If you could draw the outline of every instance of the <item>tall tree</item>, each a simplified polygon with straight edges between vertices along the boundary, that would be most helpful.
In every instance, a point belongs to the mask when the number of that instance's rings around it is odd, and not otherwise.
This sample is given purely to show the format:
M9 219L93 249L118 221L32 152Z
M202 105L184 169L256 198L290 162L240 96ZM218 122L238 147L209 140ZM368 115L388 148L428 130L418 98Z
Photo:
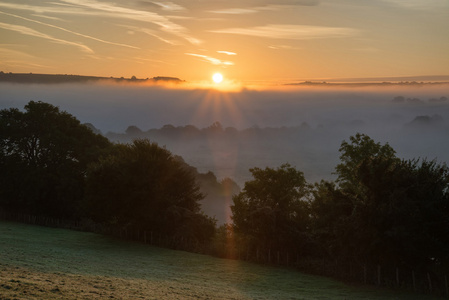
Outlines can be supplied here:
M48 103L30 101L25 107L24 113L15 108L0 110L0 162L2 171L0 177L0 204L4 209L57 217L72 218L79 213L78 208L84 192L84 176L88 164L94 161L111 146L107 139L94 133L88 127L83 125L73 116Z
M316 186L314 200L312 204L312 216L315 233L331 242L330 248L341 258L381 264L427 265L433 261L447 260L449 224L449 172L447 166L434 161L402 160L396 157L394 151L388 144L381 145L365 135L358 134L350 139L350 143L344 141L340 149L342 163L337 166L338 186L327 183L322 183Z
M233 197L234 205L231 206L233 223L236 232L244 235L256 245L269 248L274 250L300 247L305 242L308 223L308 203L309 187L304 177L304 174L288 164L285 164L276 169L268 168L263 169L257 168L250 169L254 179L245 183L244 189L237 195Z
M130 145L118 145L115 153L92 165L88 173L88 204L93 217L96 221L119 225L171 234L181 234L200 239L209 238L214 229L215 225L213 221L200 213L199 201L204 197L201 193L193 175L171 152L147 140L136 140Z

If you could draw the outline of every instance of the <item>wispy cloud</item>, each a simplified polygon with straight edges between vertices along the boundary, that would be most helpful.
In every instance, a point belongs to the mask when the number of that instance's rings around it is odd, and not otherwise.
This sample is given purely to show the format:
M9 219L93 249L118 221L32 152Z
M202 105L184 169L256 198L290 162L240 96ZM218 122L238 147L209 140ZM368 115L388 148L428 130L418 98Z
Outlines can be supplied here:
M12 68L25 68L30 71L30 67L42 70L43 68L48 69L52 69L52 67L38 63L38 58L25 52L8 49L2 48L0 45L0 57L2 58L0 61L0 70L5 70L3 71L9 70Z
M209 11L213 13L224 14L246 14L255 13L259 11L268 9L276 7L293 6L314 6L319 5L320 1L318 0L279 0L275 1L271 0L248 0L244 1L238 0L220 0L211 2L214 3L219 4L219 8L214 10Z
M249 14L258 12L258 10L254 9L236 8L230 8L230 9L212 10L211 13L224 14Z
M65 32L71 33L71 34L79 36L99 42L113 45L125 47L136 49L140 48L136 47L130 45L119 43L112 42L97 38L87 35L72 31L62 27L50 24L35 20L24 17L18 15L7 13L0 11L1 14L3 14L17 18L24 20L53 28L55 28Z
M268 46L268 48L278 50L296 50L303 49L299 47L295 47L290 45L272 45Z
M22 34L41 38L49 40L53 42L54 42L67 45L75 46L79 48L84 52L89 53L93 53L93 50L86 46L80 43L77 43L61 39L56 38L52 36L39 32L31 28L25 27L25 26L9 24L0 22L0 28L17 32Z
M250 14L256 13L260 11L267 10L275 10L280 9L285 6L315 6L319 4L319 0L280 0L276 1L270 0L254 0L238 1L234 0L222 1L218 0L211 3L220 4L219 7L213 10L209 10L209 12L219 14L231 14L235 15Z
M269 0L259 1L261 0L257 0L253 1L255 2L266 5L290 5L309 6L314 6L319 4L321 2L318 0L281 0L277 1Z
M1 45L0 43L0 57L1 55L2 59L19 58L23 59L24 58L28 59L32 58L36 58L35 57L29 54L22 51L14 50L9 48L5 48L2 46L6 46L8 47L11 45Z
M274 39L309 39L324 38L347 37L356 35L359 31L351 28L335 27L314 26L298 25L287 25L273 24L275 25L270 25L246 28L231 28L215 30L210 30L210 32L218 33L235 34Z
M175 41L164 38L159 35L153 30L147 28L134 26L126 25L118 25L120 26L128 29L132 31L133 32L138 32L143 33L147 35L151 36L165 43L172 45L179 45L179 43Z
M68 4L52 2L48 3L49 4L57 5L57 7L47 6L36 5L32 5L13 3L0 3L0 7L8 9L20 10L29 11L35 12L37 14L41 14L45 13L52 14L91 14L90 12L80 9Z
M319 5L320 1L318 0L244 0L246 1L238 0L223 0L205 1L201 1L181 0L181 2L185 2L187 6L188 5L192 5L192 2L196 3L201 6L206 7L207 5L215 7L228 8L258 7L276 5L283 5L306 6L312 6Z
M40 14L32 14L32 16L36 17L43 18L55 21L64 21L63 19L56 17L49 16Z
M167 32L185 40L192 44L197 45L202 42L198 39L191 36L186 28L170 20L171 17L167 17L151 11L129 8L95 0L60 0L60 2L50 2L47 4L58 5L56 6L31 5L11 3L0 3L0 7L11 9L31 11L40 14L46 13L49 14L63 14L87 16L98 17L105 17L130 20L153 24L158 26L160 30ZM173 11L180 10L182 7L171 2L150 2L161 7L165 10Z
M168 65L172 66L176 65L172 63L167 61L152 59L140 57L134 57L133 60L134 61L148 62L152 63Z
M124 19L129 19L143 22L152 23L159 26L160 29L182 38L195 45L201 43L201 41L189 35L188 30L184 27L171 21L166 17L153 12L134 9L110 4L93 0L60 0L63 2L76 5L87 8L97 10L101 12L105 12L114 17Z
M185 8L179 5L172 2L168 2L169 1L165 2L152 2L155 4L159 6L164 10L169 11L181 11L186 10Z
M189 53L184 53L187 55L197 57L204 61L208 62L214 65L230 66L235 64L234 63L230 61L226 61L211 57L204 55Z
M217 51L217 53L229 55L237 55L237 53L228 51Z

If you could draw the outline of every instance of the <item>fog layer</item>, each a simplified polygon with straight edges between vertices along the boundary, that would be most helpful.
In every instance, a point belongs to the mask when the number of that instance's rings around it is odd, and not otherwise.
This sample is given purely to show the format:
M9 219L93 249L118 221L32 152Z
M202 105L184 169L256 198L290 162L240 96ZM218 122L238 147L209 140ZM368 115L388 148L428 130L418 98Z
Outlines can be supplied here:
M90 123L114 140L128 141L136 136L124 133L130 125L138 127L143 132L142 136L164 145L175 154L183 156L186 162L197 168L201 172L213 171L219 179L230 177L242 186L245 181L251 178L248 169L252 167L275 167L287 162L304 172L309 181L332 178L332 173L339 157L338 149L342 141L358 132L367 134L378 142L388 142L398 153L398 157L407 158L425 157L445 162L449 161L449 100L449 85L383 85L368 87L286 87L268 90L254 90L248 89L237 92L225 92L203 89L166 88L159 86L126 85L75 84L47 85L1 84L0 85L0 108L21 108L31 100L48 102L75 116L83 123ZM149 130L169 124L176 128L191 125L199 129L206 128L218 121L224 130L238 131L233 137L212 135L194 139L150 134Z

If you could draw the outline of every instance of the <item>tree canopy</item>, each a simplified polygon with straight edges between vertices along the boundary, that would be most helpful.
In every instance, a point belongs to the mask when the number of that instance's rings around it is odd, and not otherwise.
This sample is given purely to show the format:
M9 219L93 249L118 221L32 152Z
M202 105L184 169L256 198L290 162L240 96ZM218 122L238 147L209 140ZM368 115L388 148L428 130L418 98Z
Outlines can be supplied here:
M449 243L448 227L449 221L449 170L445 164L439 164L435 161L421 160L402 160L396 157L394 150L388 145L380 145L366 135L358 134L350 139L350 143L344 141L340 149L342 163L337 166L338 185L324 181L316 185L312 207L312 214L315 227L315 233L323 238L323 244L328 246L327 252L344 258L379 264L425 265L436 260L446 260Z
M309 188L304 177L304 174L288 164L285 164L276 169L270 168L261 169L257 168L250 169L254 179L245 183L244 189L237 195L233 197L234 204L231 208L233 215L233 220L235 231L246 236L257 244L274 249L280 249L288 247L296 247L304 242L304 235L307 229L308 217L308 206L307 197L309 193Z
M200 213L199 201L204 197L200 191L193 174L169 151L147 140L135 140L132 144L124 145L118 145L116 151L90 167L87 176L88 188L87 198L89 210L96 221L111 224L148 230L170 234L180 234L199 239L205 239L210 238L214 231L214 221Z
M84 188L84 176L88 164L94 161L112 146L104 136L95 134L71 115L48 103L30 101L25 107L24 113L14 108L0 110L0 163L2 171L0 177L0 204L5 209L15 211L23 211L33 214L55 216L69 218L73 217L79 213L79 201L83 198Z

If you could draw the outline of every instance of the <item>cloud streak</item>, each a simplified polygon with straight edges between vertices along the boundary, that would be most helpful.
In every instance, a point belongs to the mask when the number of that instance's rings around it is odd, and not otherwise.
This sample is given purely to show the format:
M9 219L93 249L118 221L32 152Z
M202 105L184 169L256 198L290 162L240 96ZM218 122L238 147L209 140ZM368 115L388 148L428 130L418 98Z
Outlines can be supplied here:
M9 24L0 22L0 28L17 32L22 34L41 38L49 40L57 43L66 45L75 46L81 49L83 52L92 54L94 51L88 47L80 43L77 43L61 39L56 38L52 36L39 32L31 28L25 27L25 26Z
M276 6L283 5L302 6L314 6L319 5L320 1L318 0L277 0L279 1L271 0L247 0L243 1L239 0L215 0L213 1L196 1L200 6L208 5L216 7L220 7L224 9L229 8L240 8L253 7ZM187 5L192 5L192 1L183 0Z
M174 12L186 10L185 8L179 5L172 2L151 2L159 6L164 10L169 11L174 11Z
M296 47L289 45L272 45L268 46L268 48L276 50L297 50L304 49L300 47Z
M319 0L291 0L275 1L249 0L247 1L212 1L220 6L213 10L209 10L208 12L217 14L240 15L253 14L261 11L268 10L276 10L286 6L314 6L319 5Z
M237 55L237 53L228 51L217 51L217 53L223 54L230 55L230 56Z
M164 38L159 35L153 30L141 27L125 25L119 25L130 30L134 32L140 32L153 37L167 44L172 45L178 45L180 44L175 41Z
M258 10L254 9L236 8L229 8L231 9L226 9L209 11L209 12L219 14L232 14L236 15L245 14L250 14L258 12Z
M234 34L275 39L309 39L324 38L349 37L358 34L358 30L349 28L337 27L312 26L302 25L292 25L272 24L272 25L244 28L232 28L213 30L209 32L218 33Z
M1 14L3 14L17 18L42 25L57 29L75 35L79 36L99 42L112 45L126 47L135 49L139 49L140 48L136 47L130 45L119 43L112 42L104 40L87 35L72 31L62 27L50 24L35 20L24 17L18 15L7 13L0 11Z
M189 35L188 30L184 27L169 20L168 18L153 12L139 10L108 4L94 0L61 0L63 2L107 13L109 16L113 16L117 18L135 20L148 23L152 23L159 26L161 30L165 31L184 39L190 43L196 45L201 43L201 41Z
M173 22L169 18L154 12L123 7L94 0L59 0L63 3L51 3L59 5L56 7L6 3L0 3L0 7L19 10L30 11L41 14L45 13L52 14L62 14L86 16L99 17L106 17L124 20L130 20L153 24L158 26L160 30L167 32L185 40L192 44L197 45L202 42L189 34L187 28ZM164 10L175 11L180 11L182 7L171 2L153 2Z
M206 62L208 62L214 65L230 66L235 64L234 63L230 61L226 61L211 57L204 55L189 53L184 53L187 55L197 57Z

